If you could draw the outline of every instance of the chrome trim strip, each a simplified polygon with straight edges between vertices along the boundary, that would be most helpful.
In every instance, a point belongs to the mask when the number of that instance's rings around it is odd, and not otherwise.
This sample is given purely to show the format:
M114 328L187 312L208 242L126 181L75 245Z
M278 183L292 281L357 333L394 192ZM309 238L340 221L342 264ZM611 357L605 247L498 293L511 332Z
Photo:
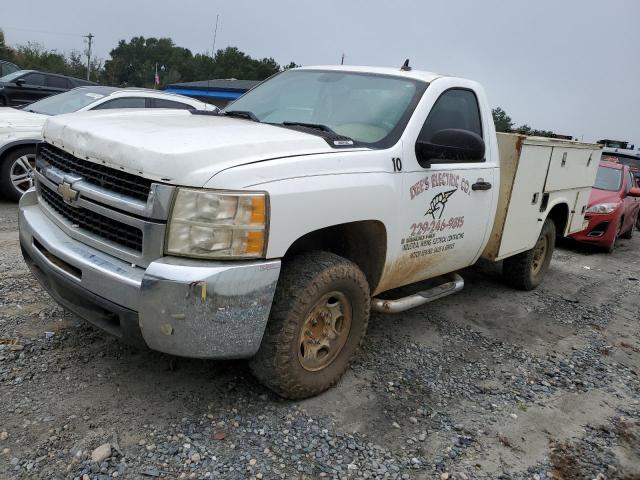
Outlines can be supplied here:
M47 204L40 194L40 182L57 194L57 185L36 171L36 187L39 202L44 213L66 233L72 238L135 265L146 267L154 260L162 256L164 249L165 223L156 223L129 216L96 204L81 197L73 204L133 227L138 228L142 231L142 251L139 252L73 226L72 222L59 214Z

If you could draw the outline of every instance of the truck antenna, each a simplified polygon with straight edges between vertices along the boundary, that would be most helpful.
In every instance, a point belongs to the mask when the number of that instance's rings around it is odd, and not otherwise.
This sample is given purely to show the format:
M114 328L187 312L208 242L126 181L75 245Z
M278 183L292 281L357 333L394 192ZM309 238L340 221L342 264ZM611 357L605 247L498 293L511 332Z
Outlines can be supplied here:
M412 69L412 68L409 64L409 59L407 58L402 66L400 70L403 71L411 71Z

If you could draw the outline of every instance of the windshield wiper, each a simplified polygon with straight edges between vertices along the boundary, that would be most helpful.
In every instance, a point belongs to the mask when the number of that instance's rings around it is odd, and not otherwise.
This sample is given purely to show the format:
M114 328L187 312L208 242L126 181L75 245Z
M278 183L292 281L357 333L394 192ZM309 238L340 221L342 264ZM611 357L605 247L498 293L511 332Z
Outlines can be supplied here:
M310 128L319 130L336 135L339 135L335 131L326 125L322 124L308 123L302 122L284 121L281 125L288 126L298 126Z
M234 117L245 118L251 120L255 122L261 122L258 118L253 112L249 111L233 110L229 110L231 111L224 111L224 114L228 116Z

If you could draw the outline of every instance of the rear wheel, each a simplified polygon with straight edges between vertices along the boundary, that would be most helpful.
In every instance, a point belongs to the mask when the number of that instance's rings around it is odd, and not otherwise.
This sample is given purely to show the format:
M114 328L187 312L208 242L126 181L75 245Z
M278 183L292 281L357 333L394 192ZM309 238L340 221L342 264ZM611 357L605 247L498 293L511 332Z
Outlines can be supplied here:
M14 150L5 156L0 165L0 186L5 197L10 200L18 201L23 194L33 186L33 171L35 167L35 147L25 147Z
M640 230L640 212L637 214L636 221L635 225L638 230Z
M254 375L266 386L285 398L300 399L316 395L335 385L347 368L351 358L358 348L365 334L369 318L370 298L369 286L363 272L352 262L329 252L309 252L293 258L284 263L276 291L269 321L260 348L250 363Z
M531 290L537 287L540 283L549 266L555 246L556 232L555 225L552 220L546 219L538 239L535 245L532 249L505 259L503 265L503 276L507 282L517 288L524 290Z

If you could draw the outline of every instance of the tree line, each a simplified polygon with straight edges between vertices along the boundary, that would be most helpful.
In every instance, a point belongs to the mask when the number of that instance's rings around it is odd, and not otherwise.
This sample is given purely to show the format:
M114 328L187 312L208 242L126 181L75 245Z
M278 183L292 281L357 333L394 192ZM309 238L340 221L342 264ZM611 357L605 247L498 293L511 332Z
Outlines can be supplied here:
M160 89L172 83L221 78L234 78L248 80L262 80L282 70L298 66L293 62L281 67L273 58L255 59L235 47L229 47L217 50L214 56L199 53L193 54L189 49L176 46L171 38L160 38L137 36L128 41L120 40L117 46L111 50L107 60L91 59L91 80L105 85L146 87L153 88L155 83L155 71L157 63L160 83ZM73 51L67 54L46 48L40 44L31 42L13 47L7 45L0 29L0 59L9 61L16 64L23 69L31 69L86 78L86 56L78 51Z
M520 133L529 136L552 137L556 136L555 132L548 130L543 130L535 129L526 124L516 127L510 116L500 107L497 107L491 110L495 127L497 132L512 133Z

